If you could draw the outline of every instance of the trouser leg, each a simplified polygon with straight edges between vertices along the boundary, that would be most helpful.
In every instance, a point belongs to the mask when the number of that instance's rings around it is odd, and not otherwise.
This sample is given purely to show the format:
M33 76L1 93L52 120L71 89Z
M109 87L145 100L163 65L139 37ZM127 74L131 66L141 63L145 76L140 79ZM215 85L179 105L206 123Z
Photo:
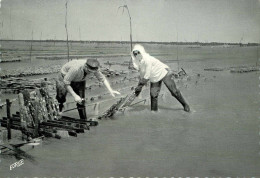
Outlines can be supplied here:
M58 80L56 80L56 98L59 104L59 111L61 112L64 106L64 104L66 101L67 90L66 89L64 83Z
M181 103L184 108L184 110L188 112L190 111L190 107L189 106L183 97L181 93L177 88L173 78L173 76L171 72L167 72L169 73L163 78L163 81L170 92L171 92L172 96L173 96Z
M150 89L151 105L151 110L154 111L158 111L158 98L161 87L162 81L158 81L160 82L152 83L150 85Z
M72 81L71 86L76 94L77 94L83 99L85 99L85 81L81 81L83 82L73 82ZM87 117L85 105L85 101L84 100L81 104L77 103L77 107L80 118L80 119L87 120Z

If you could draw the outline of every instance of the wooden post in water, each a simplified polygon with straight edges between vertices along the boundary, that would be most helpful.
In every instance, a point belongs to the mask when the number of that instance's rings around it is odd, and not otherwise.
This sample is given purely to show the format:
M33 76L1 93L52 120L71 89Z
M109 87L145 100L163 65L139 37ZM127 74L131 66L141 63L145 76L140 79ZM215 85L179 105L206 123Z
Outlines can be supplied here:
M67 7L68 1L67 0L65 6L66 8L65 24L66 34L67 50L67 54L68 62L70 60L69 57L69 46L68 37L68 33L67 20Z
M34 134L34 137L39 137L39 117L38 119L40 110L39 102L39 98L37 98L39 96L36 96L36 100L36 101L33 102L34 108L34 114L33 112L34 116L34 125L35 123L34 128L34 132L33 130Z
M30 63L32 60L32 49L33 35L33 29L32 31L32 37L30 49Z
M132 51L132 28L131 17L130 12L127 5L123 5L125 6L119 6L118 9L123 8L123 12L122 13L124 12L124 9L127 9L128 14L129 18L130 26L130 41L131 53ZM130 58L129 64L128 68L130 69L131 67L131 63L132 59Z
M8 136L8 140L11 139L11 127L12 123L11 114L10 107L11 109L11 103L9 99L6 99L6 103L7 115L7 126Z
M21 125L22 139L24 139L28 138L28 135L24 134L28 131L27 125L27 121L25 120L29 118L26 118L28 115L24 101L24 98L22 93L19 93L18 96L19 110L19 114Z

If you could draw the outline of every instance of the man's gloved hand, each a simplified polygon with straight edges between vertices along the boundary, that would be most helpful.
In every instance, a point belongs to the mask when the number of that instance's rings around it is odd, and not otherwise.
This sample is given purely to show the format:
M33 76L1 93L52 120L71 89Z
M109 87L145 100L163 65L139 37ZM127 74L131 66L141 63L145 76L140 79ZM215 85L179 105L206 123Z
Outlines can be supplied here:
M150 79L148 79L143 78L139 80L139 84L137 85L142 85L142 86L146 85L149 80Z
M138 85L135 89L135 95L138 96L139 96L140 92L141 93L143 85Z

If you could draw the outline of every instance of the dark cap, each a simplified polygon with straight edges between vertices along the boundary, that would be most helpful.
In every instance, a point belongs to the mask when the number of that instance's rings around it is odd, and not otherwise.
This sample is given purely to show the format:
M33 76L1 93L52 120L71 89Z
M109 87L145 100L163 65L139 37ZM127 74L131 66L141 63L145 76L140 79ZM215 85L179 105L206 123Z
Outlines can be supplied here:
M97 59L89 58L91 59L87 59L86 65L92 70L97 70L98 69L100 65Z

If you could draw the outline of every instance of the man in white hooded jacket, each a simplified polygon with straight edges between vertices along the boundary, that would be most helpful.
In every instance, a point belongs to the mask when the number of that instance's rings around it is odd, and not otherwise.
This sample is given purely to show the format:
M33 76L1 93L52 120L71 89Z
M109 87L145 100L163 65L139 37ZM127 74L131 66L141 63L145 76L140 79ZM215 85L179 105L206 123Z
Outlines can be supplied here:
M189 106L184 99L181 93L177 88L173 78L174 78L174 74L169 68L169 67L157 59L147 53L146 52L143 46L136 44L138 45L135 45L133 50L131 54L133 65L135 69L139 70L140 74L140 80L137 87L136 86L135 93L137 97L139 95L141 91L143 86L150 80L150 88L151 106L151 110L153 111L157 111L158 109L158 97L161 87L162 82L165 82L164 83L173 96L181 103L184 108L185 111L187 112L191 111Z

